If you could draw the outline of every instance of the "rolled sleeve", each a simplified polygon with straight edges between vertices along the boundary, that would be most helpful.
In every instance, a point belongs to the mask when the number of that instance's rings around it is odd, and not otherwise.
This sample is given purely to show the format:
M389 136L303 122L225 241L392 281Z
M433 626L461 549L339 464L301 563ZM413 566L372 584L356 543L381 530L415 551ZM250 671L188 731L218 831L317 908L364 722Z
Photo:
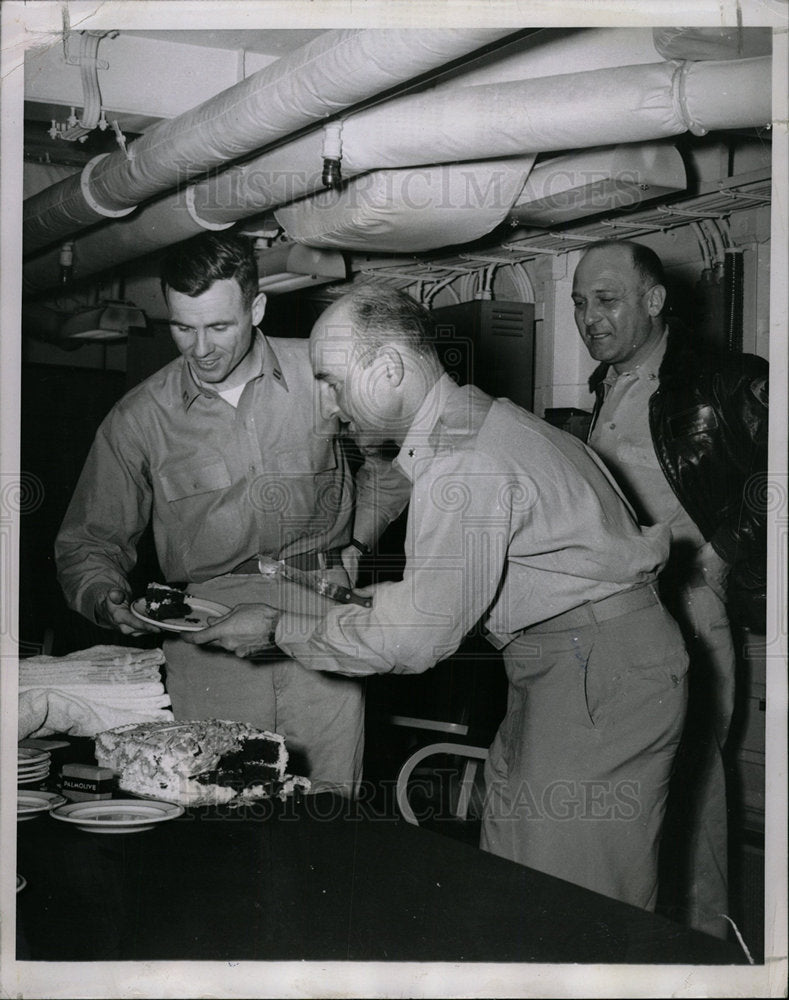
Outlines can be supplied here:
M116 412L106 419L98 431L55 542L55 556L59 581L69 606L95 622L95 608L98 598L109 589L117 588L129 595L127 576L136 563L136 544L148 521L151 507L151 492L144 461L127 422Z

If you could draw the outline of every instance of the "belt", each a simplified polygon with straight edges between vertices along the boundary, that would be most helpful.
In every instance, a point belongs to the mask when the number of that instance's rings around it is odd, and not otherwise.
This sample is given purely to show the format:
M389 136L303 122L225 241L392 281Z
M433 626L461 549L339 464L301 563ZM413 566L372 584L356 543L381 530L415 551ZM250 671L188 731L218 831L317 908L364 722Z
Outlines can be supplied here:
M524 633L535 631L549 632L570 630L611 620L628 613L638 611L650 606L661 604L656 583L650 582L600 600L587 602L568 611L524 629Z
M282 560L288 565L296 569L307 572L329 569L342 566L342 562L339 548L325 551L304 553L287 557ZM254 574L259 573L258 556L246 560L231 570L231 574Z

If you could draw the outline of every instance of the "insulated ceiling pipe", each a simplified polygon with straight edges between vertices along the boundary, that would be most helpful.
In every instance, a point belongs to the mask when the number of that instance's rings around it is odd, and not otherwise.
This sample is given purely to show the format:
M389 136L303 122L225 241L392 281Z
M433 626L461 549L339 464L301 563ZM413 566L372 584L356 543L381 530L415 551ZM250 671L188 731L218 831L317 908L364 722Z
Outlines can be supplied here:
M369 170L373 152L377 168L420 163L426 149L435 147L435 135L441 136L441 157L447 161L466 160L489 155L501 156L645 141L674 136L689 131L699 136L716 129L764 125L771 120L771 57L735 61L666 63L619 67L488 86L479 86L433 94L415 95L350 116L343 124L343 172Z
M722 62L664 63L615 68L508 83L454 89L399 98L351 116L343 122L343 176L351 177L372 169L452 162L652 140L692 131L700 136L711 130L760 126L771 120L771 58L763 57ZM322 134L319 130L145 208L136 215L86 235L76 243L76 274L85 276L164 247L207 228L219 228L320 189ZM28 263L24 271L26 293L51 287L59 274L56 251Z
M481 60L481 64L463 75L463 85L476 85L537 78L554 75L559 67L572 67L574 73L630 65L655 63L656 59L689 61L708 60L719 61L770 55L772 50L772 29L759 27L729 28L699 28L597 27L593 28L545 28L527 37L515 48L494 59Z
M131 213L139 204L322 119L467 54L512 33L511 29L441 29L415 31L406 29L337 30L321 35L300 49L174 119L161 122L131 144L126 152L120 150L94 158L81 172L24 202L24 250L27 255L86 227Z
M456 162L663 139L689 131L700 136L711 130L764 125L771 119L771 57L731 62L689 62L628 66L468 88L437 88L431 92L397 99L349 116L342 123L342 170L346 179L376 169ZM207 227L224 224L289 202L320 189L321 133L312 133L192 187L189 198L195 216Z

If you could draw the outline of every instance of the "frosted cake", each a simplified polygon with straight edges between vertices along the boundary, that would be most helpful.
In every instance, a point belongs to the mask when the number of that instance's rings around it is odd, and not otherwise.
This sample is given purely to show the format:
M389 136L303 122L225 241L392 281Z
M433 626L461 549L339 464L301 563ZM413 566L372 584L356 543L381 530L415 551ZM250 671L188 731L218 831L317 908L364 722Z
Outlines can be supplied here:
M112 768L118 775L118 785L121 790L186 806L239 804L277 796L283 798L297 788L309 790L309 780L286 774L288 755L282 735L256 729L244 723L220 720L195 721L142 723L123 726L99 733L95 739L95 753L98 765Z

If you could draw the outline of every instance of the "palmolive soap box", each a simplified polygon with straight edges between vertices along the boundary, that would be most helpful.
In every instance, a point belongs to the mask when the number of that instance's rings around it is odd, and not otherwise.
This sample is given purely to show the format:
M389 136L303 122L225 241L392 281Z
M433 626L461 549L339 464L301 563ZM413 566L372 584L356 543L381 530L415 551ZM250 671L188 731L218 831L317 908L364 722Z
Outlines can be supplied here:
M75 763L63 764L61 772L61 790L63 795L73 801L79 801L111 798L115 782L115 772L110 768L99 766Z

